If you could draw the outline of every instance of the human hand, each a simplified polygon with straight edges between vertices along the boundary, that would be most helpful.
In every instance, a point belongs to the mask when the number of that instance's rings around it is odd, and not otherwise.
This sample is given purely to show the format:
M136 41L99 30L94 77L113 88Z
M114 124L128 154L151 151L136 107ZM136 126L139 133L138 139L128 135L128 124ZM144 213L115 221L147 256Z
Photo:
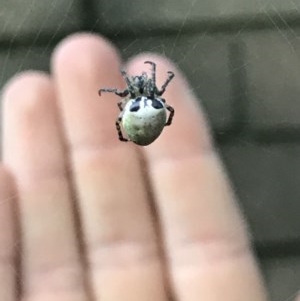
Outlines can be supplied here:
M163 82L169 69L177 74L164 95L167 101L176 110L173 124L151 145L144 148L118 141L114 120L118 116L117 96L105 93L100 99L97 92L100 87L123 87L124 83L119 72L120 60L113 46L103 39L92 35L78 34L68 38L60 44L53 55L51 76L35 72L26 72L13 78L4 89L3 161L11 176L2 168L0 194L0 252L2 256L0 271L0 300L14 301L18 282L22 300L39 301L97 301L165 301L171 298L182 301L242 301L266 301L267 297L255 260L251 252L246 227L217 154L213 147L205 118L182 75L166 59L152 55L141 55L128 62L128 74L139 74L146 69L145 60L157 62L158 84ZM19 209L16 219L14 213L17 193ZM21 259L21 269L16 265L15 256Z

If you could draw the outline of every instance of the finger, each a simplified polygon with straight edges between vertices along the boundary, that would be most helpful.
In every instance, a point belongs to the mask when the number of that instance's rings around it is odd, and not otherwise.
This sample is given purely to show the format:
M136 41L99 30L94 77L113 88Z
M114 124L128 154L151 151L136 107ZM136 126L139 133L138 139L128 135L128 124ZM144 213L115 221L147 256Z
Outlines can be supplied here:
M53 89L52 84L47 76L33 72L20 75L13 79L7 86L4 93L4 160L15 175L20 198L21 225L22 231L22 259L23 277L22 282L23 300L87 300L84 289L72 211L72 205L66 168L66 164L58 122Z
M164 96L166 102L174 107L175 113L173 125L165 129L157 141L145 149L150 171L150 175L162 224L174 290L179 300L231 300L252 300L261 301L266 299L265 293L257 267L250 250L246 229L219 159L212 145L207 124L203 114L196 105L196 100L190 91L183 77L174 65L159 57L148 55L142 55L130 62L129 69L131 73L140 73L144 68L144 61L148 60L156 62L158 67L157 84L162 85L166 77L167 71L174 71L175 75L174 81L170 83Z
M73 168L85 236L86 251L91 270L91 276L97 301L118 300L166 300L166 295L163 278L162 267L160 262L156 235L143 180L143 175L139 162L137 152L133 145L120 142L114 125L118 112L116 101L120 100L113 94L103 94L100 99L97 93L99 88L114 87L121 89L124 84L119 74L120 62L115 50L107 41L95 36L82 34L71 37L60 45L54 56L53 63L53 68L69 144L72 157Z
M16 212L15 210L16 192L13 186L12 179L2 165L0 167L0 300L12 301L16 300L17 293L16 278L17 272L18 274L16 263L16 252L18 244L16 229Z

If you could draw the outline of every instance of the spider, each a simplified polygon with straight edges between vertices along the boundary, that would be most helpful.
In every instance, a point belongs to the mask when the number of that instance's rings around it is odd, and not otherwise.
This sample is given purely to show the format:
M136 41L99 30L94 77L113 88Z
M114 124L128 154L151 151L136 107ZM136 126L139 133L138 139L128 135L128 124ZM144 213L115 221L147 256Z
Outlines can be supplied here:
M138 145L145 146L150 144L159 137L164 127L171 125L175 110L166 103L165 99L161 97L165 91L167 86L173 78L175 74L171 71L168 71L168 76L165 82L159 91L156 85L156 64L151 61L146 61L143 63L151 65L151 78L144 72L139 76L128 76L124 70L120 71L127 84L127 87L123 92L115 88L101 88L98 92L100 97L102 92L111 92L123 98L118 104L118 106L121 112L116 121L116 127L118 134L119 140L126 142L131 141ZM123 136L122 129L126 134L126 138ZM167 111L169 111L169 116L167 116Z

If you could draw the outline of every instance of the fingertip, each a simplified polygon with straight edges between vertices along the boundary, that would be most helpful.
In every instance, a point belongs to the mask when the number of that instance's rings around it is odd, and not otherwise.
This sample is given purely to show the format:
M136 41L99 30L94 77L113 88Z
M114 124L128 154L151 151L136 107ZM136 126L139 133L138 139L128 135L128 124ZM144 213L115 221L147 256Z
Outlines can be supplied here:
M24 139L24 137L18 137L22 132L28 139L31 134L26 132L27 125L34 121L38 126L44 117L46 112L48 112L54 97L54 93L52 83L50 77L45 73L37 71L26 71L16 75L8 81L2 93L3 103L3 147L4 159L6 159L6 155L10 154L11 152L10 146L12 141L16 141Z
M3 160L10 165L7 161L9 157L13 158L15 154L12 147L15 143L24 139L31 139L32 133L26 131L28 124L34 121L39 126L41 121L44 117L44 113L49 110L49 106L54 96L52 85L49 75L38 71L25 71L16 75L9 80L2 91L3 110L2 127L3 133L2 146L1 144L2 150ZM20 149L18 147L15 152L20 153ZM24 151L22 148L21 153Z
M53 58L56 59L60 57L60 55L64 55L65 51L66 51L68 55L71 54L67 51L72 50L74 50L74 47L79 47L79 51L82 47L86 48L90 48L91 45L95 45L100 47L104 50L102 51L106 51L109 53L113 52L117 53L117 49L113 46L111 42L102 36L86 32L81 32L73 34L72 34L63 39L56 47L54 50L53 54ZM78 54L80 55L80 51Z
M39 102L47 99L47 95L51 89L51 81L49 75L43 72L39 71L33 71L29 70L17 74L8 81L4 87L2 91L2 99L4 103L4 111L8 108L14 107L14 109L22 109L26 108L30 110L34 109Z
M69 36L60 42L53 52L51 63L52 70L55 72L62 69L72 70L72 72L80 71L83 74L87 74L95 68L95 64L99 65L99 69L103 69L110 64L113 70L116 61L118 66L120 63L120 56L115 46L109 41L102 36L84 32L82 33L77 33Z
M115 135L114 121L118 113L118 109L115 103L117 98L113 93L106 93L99 98L98 92L100 88L111 87L122 88L123 82L120 73L121 60L115 47L103 37L94 34L84 33L79 33L68 37L59 44L53 54L52 61L52 66L55 88L57 92L58 102L58 106L61 111L67 139L70 148L74 149L93 148L114 144L118 142Z

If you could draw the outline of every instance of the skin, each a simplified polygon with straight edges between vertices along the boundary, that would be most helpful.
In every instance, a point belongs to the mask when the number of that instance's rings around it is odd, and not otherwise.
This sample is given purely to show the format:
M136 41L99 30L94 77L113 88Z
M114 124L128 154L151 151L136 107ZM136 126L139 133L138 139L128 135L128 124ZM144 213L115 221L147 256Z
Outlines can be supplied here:
M267 301L267 294L250 247L248 231L219 158L213 146L205 117L183 76L175 66L164 58L149 54L140 55L128 62L129 74L141 74L145 69L144 60L156 61L158 68L157 80L160 84L165 78L166 71L174 70L176 76L164 96L176 110L174 121L153 144L143 148L118 141L114 124L118 112L116 96L108 93L99 98L97 92L100 86L125 87L119 72L121 63L116 50L109 42L95 35L78 34L67 38L58 46L53 55L51 75L30 71L16 76L8 82L2 94L3 108L3 161L0 170L0 300L45 301L168 301L172 295L178 301Z

